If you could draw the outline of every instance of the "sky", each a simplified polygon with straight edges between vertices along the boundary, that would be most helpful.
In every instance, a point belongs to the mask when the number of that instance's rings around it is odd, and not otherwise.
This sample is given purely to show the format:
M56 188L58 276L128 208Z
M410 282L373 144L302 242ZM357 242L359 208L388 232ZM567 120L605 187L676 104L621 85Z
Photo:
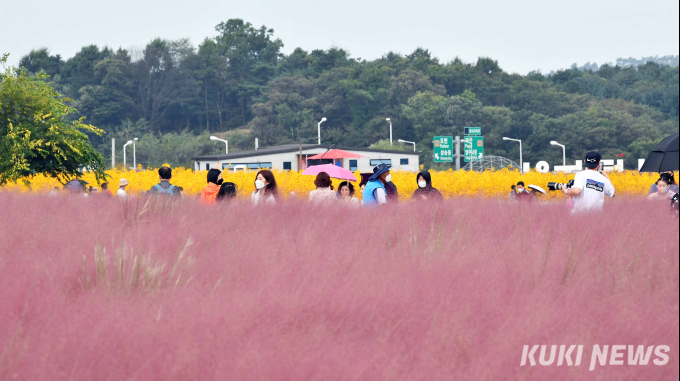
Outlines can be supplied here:
M262 25L272 28L284 44L283 53L289 53L299 46L307 51L337 47L348 50L352 57L373 60L390 51L406 55L419 47L427 49L441 61L447 62L457 57L466 62L475 62L479 56L497 59L505 71L524 74L536 69L546 73L576 64L614 62L617 58L679 55L679 2L675 0L580 0L562 1L508 0L469 1L433 0L345 0L341 1L277 0L218 1L214 0L127 0L105 1L81 0L0 0L0 53L10 53L9 63L14 65L32 49L46 47L53 53L68 59L84 46L89 45L142 49L147 42L156 37L170 39L189 38L194 45L216 35L215 25L231 18L240 18L258 27Z

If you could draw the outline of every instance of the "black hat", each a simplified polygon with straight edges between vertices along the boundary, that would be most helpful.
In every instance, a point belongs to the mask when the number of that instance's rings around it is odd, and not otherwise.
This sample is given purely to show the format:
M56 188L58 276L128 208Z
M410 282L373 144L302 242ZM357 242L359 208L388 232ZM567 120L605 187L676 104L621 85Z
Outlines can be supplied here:
M601 159L601 155L596 151L591 151L586 154L586 156L584 162L584 167L592 169L597 168Z
M362 185L366 185L369 181L370 177L374 174L372 173L360 173L361 179L360 186Z

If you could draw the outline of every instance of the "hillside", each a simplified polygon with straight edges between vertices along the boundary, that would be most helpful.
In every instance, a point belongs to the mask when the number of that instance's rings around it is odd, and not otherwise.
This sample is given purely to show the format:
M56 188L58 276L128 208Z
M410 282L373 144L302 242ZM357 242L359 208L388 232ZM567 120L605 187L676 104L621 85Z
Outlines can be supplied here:
M110 158L110 138L117 138L118 157L122 157L122 142L138 136L137 162L155 167L165 162L186 166L194 155L222 152L223 146L207 139L212 134L229 132L230 150L251 149L256 136L262 146L292 143L316 137L317 120L327 117L322 129L323 142L354 146L369 146L389 136L388 116L393 122L395 139L417 141L423 163L430 167L433 135L463 135L463 126L482 126L487 154L517 158L517 145L502 141L502 136L523 139L524 161L561 161L561 151L548 144L552 139L566 145L568 161L578 159L589 149L599 149L606 158L623 153L625 158L641 158L660 138L678 131L679 99L679 68L656 63L603 65L594 70L566 69L548 76L535 72L524 75L507 73L492 58L480 58L475 62L441 62L423 48L406 55L388 52L374 62L352 58L347 51L337 48L306 51L299 48L287 56L281 53L283 43L272 31L234 18L216 26L217 35L205 39L197 48L185 40L151 40L141 52L89 45L67 60L42 48L22 57L20 65L30 72L46 71L53 86L63 95L72 99L72 105L93 124L107 132L102 138L92 136L92 142L105 158ZM633 167L636 160L627 160L627 167Z

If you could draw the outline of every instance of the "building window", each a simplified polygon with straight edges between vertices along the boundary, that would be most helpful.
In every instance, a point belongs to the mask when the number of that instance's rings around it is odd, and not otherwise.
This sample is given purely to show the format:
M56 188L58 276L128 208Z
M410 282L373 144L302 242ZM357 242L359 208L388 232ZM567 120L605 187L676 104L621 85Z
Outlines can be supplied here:
M356 160L349 160L350 171L354 172L358 170L358 161Z
M400 165L409 165L409 159L407 158L404 158L400 159Z
M205 164L205 169L208 170L210 170L210 164L208 163Z
M236 167L239 169L252 169L250 170L269 168L269 169L273 168L272 163L270 162L265 162L261 163L236 163L222 164L222 170L226 169L231 170L235 168Z
M283 162L283 169L286 170L292 170L292 163L290 162Z
M372 166L376 166L380 164L385 164L390 165L392 164L392 160L390 159L371 159L370 161L370 165Z
M307 162L309 167L318 165L329 164L334 164L334 160L330 159L308 159Z

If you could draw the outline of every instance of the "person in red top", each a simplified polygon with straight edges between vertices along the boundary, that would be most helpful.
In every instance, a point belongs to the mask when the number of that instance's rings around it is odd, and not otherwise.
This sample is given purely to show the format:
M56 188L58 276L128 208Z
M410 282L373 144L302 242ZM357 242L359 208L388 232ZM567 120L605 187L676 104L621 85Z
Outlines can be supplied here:
M516 185L516 193L515 199L519 201L529 201L527 202L533 201L534 195L525 189L525 185L523 181L519 181Z
M204 204L211 204L216 202L216 199L223 181L221 171L214 168L209 170L207 176L207 180L208 184L202 189L200 196L200 201Z

